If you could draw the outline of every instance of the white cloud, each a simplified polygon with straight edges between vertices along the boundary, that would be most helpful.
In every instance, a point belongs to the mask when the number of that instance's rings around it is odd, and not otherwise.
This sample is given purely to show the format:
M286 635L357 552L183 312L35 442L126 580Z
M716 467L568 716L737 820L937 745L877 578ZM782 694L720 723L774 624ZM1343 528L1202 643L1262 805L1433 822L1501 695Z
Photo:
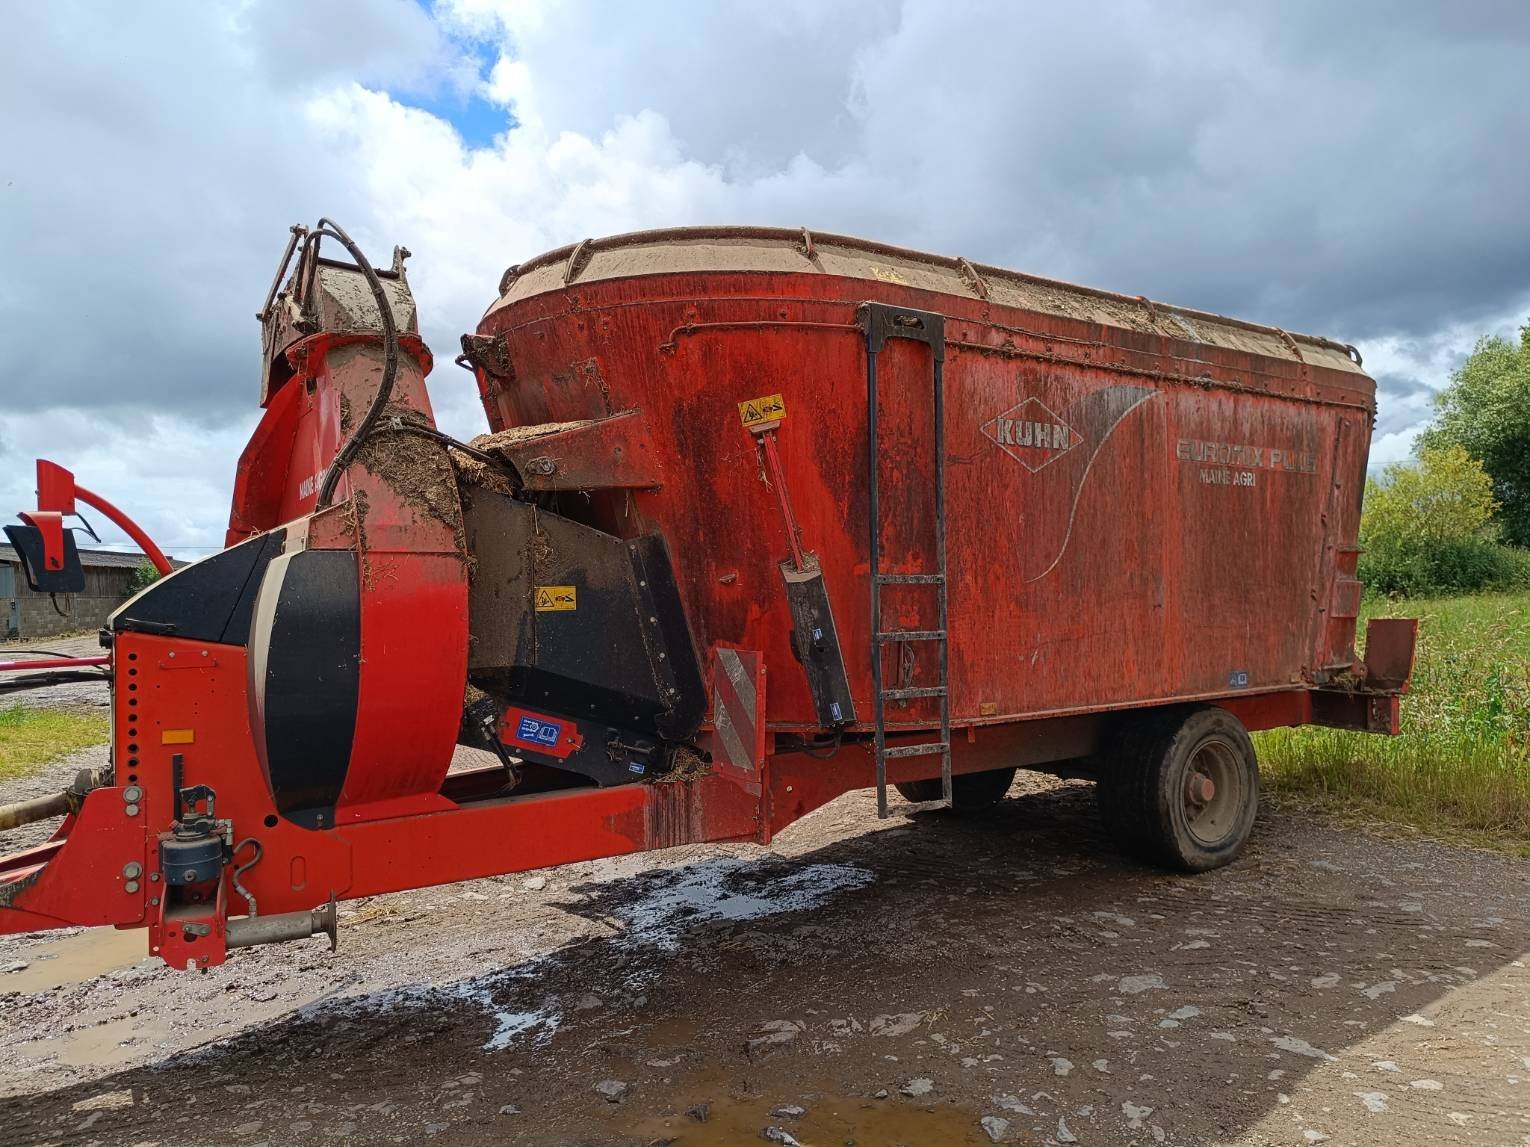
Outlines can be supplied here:
M241 416L201 423L124 407L90 412L65 408L7 414L0 430L0 504L8 521L15 511L36 506L34 459L42 456L73 471L80 484L117 505L170 554L189 561L222 546L236 462L256 423L257 409ZM108 547L131 550L137 547L100 513L81 505L82 512ZM82 535L81 542L95 544Z
M1503 141L1530 137L1530 107L1519 90L1530 20L1521 6L1447 20L1429 6L1251 6L1214 12L1195 5L1028 6L801 0L753 6L686 0L638 5L439 0L432 14L413 2L251 0L232 9L194 3L94 8L61 4L16 8L0 48L0 315L9 357L0 380L0 515L29 503L31 454L54 455L177 542L220 537L235 460L255 410L258 308L289 223L332 215L381 260L395 242L407 245L425 333L441 364L430 385L443 425L461 435L483 428L470 378L450 366L458 334L474 326L504 268L561 243L610 232L684 223L753 222L857 233L1358 341L1384 390L1373 462L1404 456L1436 390L1481 330L1512 330L1530 308L1530 234L1518 218L1530 190L1530 154ZM473 92L501 110L504 128L490 147L471 148L447 121L409 104Z

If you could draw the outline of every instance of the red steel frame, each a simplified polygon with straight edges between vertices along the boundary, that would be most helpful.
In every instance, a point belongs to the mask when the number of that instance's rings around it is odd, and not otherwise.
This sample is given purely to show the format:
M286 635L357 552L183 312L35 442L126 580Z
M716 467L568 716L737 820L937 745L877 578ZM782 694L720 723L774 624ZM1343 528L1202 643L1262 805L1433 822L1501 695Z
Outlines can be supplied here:
M62 517L76 512L75 501L80 501L100 511L134 541L161 575L172 572L172 564L144 529L106 498L79 485L71 471L51 461L38 459L36 464L38 511L21 513L22 520L42 530L50 567L55 554L60 567L62 563ZM0 662L0 673L110 666L110 655L81 657L58 657Z
M340 501L314 514L314 480L334 458L345 431L345 410L364 410L376 390L377 334L325 331L302 338L284 352L293 374L266 399L266 415L241 462L229 543L285 523L307 549L353 549L361 560L361 680L352 762L332 823L309 829L280 816L260 756L247 648L134 631L117 632L113 654L113 784L91 791L48 843L0 860L0 933L96 923L149 928L149 949L175 966L207 968L225 959L230 917L307 912L331 897L351 898L682 844L771 839L779 830L843 793L873 785L876 771L869 741L847 739L828 760L797 748L799 723L774 698L799 702L804 688L781 649L746 648L703 634L712 665L713 720L700 741L715 762L712 772L691 780L493 795L505 778L500 767L447 775L466 675L466 563L448 522L422 519L384 478L358 464L346 472ZM1412 622L1373 622L1367 676L1386 692L1276 685L1233 696L1190 690L1167 701L1221 704L1251 730L1308 723L1395 733L1412 654ZM976 717L955 731L950 765L956 774L1085 759L1098 747L1112 713L1098 711ZM218 817L231 822L236 857L246 838L259 837L259 859L235 880L225 868L210 898L172 904L160 869L161 847L177 817L176 791L199 785L216 789ZM594 409L596 423L578 431L589 446L527 469L556 489L562 466L584 475L614 472L604 459L623 457L621 490L658 472L652 444L670 456L659 427ZM801 564L801 544L785 478L816 494L799 458L784 457L773 432L758 443L777 490L792 557ZM162 563L164 557L116 507L39 466L40 501L62 514L76 496L103 510ZM423 383L431 357L417 337L406 333L396 401L428 422L431 412ZM832 499L812 498L814 547L836 528ZM886 763L893 783L927 777L928 760L895 757ZM746 539L773 567L780 543ZM783 666L767 710L766 666ZM888 740L927 739L912 721ZM853 555L846 549L838 574L854 577ZM554 384L596 393L582 378ZM723 461L740 445L717 448Z
M170 574L172 565L160 548L144 530L125 513L104 497L78 484L71 471L55 463L40 459L36 463L38 503L39 511L68 515L75 513L77 500L98 510L123 531L143 552L161 575Z
M0 880L13 890L0 912L0 932L19 932L73 925L150 926L150 950L177 965L211 966L224 958L220 931L191 943L159 916L158 829L171 821L174 759L180 757L181 783L216 782L220 810L242 824L262 823L263 860L244 879L264 914L304 911L332 894L344 899L686 844L748 840L766 843L783 828L838 796L875 783L869 744L846 744L830 764L803 751L765 751L763 670L756 668L756 767L726 766L691 782L630 785L473 800L474 789L503 778L498 768L451 775L436 808L351 821L316 833L279 819L253 751L245 689L245 650L130 633L118 640L118 682L126 701L116 708L117 784L92 791L51 842L0 861ZM952 771L959 774L1086 755L1098 740L1101 719L1093 714L967 729L952 747ZM1395 732L1398 697L1321 698L1305 689L1231 699L1222 703L1251 730L1316 722ZM887 763L892 782L916 780L929 770L917 760L895 759ZM228 914L242 915L246 907L226 888ZM135 698L153 696L155 712L139 714Z

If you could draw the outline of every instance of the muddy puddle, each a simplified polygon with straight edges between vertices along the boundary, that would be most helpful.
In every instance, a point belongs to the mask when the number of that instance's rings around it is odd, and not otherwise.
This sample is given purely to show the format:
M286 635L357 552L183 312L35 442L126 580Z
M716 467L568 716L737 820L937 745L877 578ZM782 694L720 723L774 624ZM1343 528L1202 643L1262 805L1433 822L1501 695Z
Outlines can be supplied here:
M0 975L0 992L35 993L86 982L111 971L132 966L147 959L147 932L143 929L121 930L109 927L87 929L47 942L28 951L26 968Z
M978 1122L982 1113L953 1101L935 1101L933 1094L916 1100L893 1094L880 1097L839 1095L827 1081L796 1077L784 1089L753 1073L742 1076L699 1065L664 1081L669 1085L645 1105L641 1096L608 1107L603 1122L610 1132L646 1143L740 1147L768 1142L805 1147L839 1147L850 1142L859 1147L960 1147L991 1142ZM694 1019L678 1018L645 1028L645 1045L666 1055L649 1066L667 1066L684 1061L703 1033ZM662 1106L653 1112L654 1099Z
M852 1098L825 1095L786 1103L764 1097L742 1099L694 1088L678 1095L673 1104L675 1113L631 1121L613 1117L608 1126L645 1142L736 1147L772 1142L803 1147L837 1147L851 1141L859 1147L894 1147L916 1144L926 1147L965 1147L990 1142L978 1126L978 1113L955 1104L918 1106L905 1100Z
M171 1035L168 1025L142 1021L132 1018L122 1018L32 1042L28 1049L38 1056L69 1067L111 1068L127 1062L142 1053L145 1048L159 1045Z

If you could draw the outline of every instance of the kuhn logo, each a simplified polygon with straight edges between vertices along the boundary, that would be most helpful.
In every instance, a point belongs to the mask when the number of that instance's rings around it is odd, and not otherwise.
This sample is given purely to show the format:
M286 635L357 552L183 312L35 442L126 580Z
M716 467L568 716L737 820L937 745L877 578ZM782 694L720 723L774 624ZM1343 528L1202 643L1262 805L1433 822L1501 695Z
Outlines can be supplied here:
M1035 398L1029 398L980 426L982 432L1008 454L1033 473L1062 455L1082 440L1063 419Z

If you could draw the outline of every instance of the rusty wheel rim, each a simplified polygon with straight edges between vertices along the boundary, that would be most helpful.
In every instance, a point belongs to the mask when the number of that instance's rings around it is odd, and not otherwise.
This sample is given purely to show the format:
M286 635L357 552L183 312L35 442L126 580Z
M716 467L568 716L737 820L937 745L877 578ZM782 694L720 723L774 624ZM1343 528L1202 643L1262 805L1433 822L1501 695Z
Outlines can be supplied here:
M1185 769L1182 792L1187 829L1196 841L1205 847L1215 847L1235 832L1243 799L1244 780L1235 749L1220 738L1212 738L1201 743L1192 754Z

